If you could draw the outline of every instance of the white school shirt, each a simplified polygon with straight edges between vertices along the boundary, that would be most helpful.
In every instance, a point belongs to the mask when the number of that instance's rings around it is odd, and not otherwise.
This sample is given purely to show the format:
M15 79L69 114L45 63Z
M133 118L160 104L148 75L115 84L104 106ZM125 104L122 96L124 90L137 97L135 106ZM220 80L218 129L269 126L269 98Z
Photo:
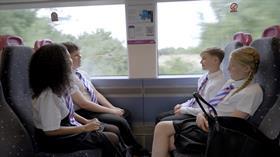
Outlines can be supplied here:
M32 101L33 117L34 124L36 128L41 129L44 131L50 131L59 129L60 127L61 120L62 120L68 115L69 111L66 105L65 100L63 96L59 97L54 93L52 91L50 88L48 88L40 94L40 96Z
M91 98L89 94L85 88L81 80L79 80L78 76L75 74L73 74L73 82L76 87L78 87L79 91L84 95L82 96L85 96L87 100L91 100ZM84 76L85 76L86 79L89 79L88 75L84 72L79 70L80 73ZM75 111L79 110L80 108L78 105L74 104L74 107ZM96 94L95 92L95 88L92 83L91 85L90 83L90 85L94 92L94 94Z
M231 116L232 113L237 110L240 111L247 113L251 116L253 115L261 103L263 99L263 92L259 84L255 83L254 84L254 80L248 85L245 88L233 95L232 95L246 80L235 81L229 80L225 85L225 86L229 84L231 82L234 87L234 89L217 105L216 109L219 116Z
M207 74L208 76L208 80L204 89L201 93L201 96L207 101L208 101L216 95L218 91L222 88L226 81L223 74L221 70L218 71L210 74L207 73L200 77L198 81L198 85L200 85L206 76ZM181 104L180 113L183 114L190 114L196 116L201 110L196 101L191 107L187 106L189 102L187 102L192 100L190 98L189 100ZM204 106L206 106L205 104Z

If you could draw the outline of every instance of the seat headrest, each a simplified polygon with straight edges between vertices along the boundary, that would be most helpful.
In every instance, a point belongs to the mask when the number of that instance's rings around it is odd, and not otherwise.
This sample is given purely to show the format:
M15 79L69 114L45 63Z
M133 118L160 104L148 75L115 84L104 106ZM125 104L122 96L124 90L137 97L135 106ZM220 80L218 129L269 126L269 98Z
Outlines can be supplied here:
M4 49L2 48L9 46L14 46L23 45L23 39L21 37L13 35L3 35L1 36L0 37L0 49Z
M271 26L267 28L263 31L262 37L280 37L280 25L273 25L275 26Z
M41 40L36 40L34 44L34 49L35 51L41 47L45 45L52 44L53 43L52 40L48 39L39 39Z
M249 33L242 32L238 32L234 34L233 39L233 40L238 41L245 45L249 46L252 41L252 35Z

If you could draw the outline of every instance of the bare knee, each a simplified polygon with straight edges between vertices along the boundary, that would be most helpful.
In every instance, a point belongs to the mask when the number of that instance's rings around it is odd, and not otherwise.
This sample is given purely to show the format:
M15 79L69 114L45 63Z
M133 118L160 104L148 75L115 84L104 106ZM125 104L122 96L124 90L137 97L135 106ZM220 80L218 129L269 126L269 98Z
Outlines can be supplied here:
M173 122L171 121L163 121L159 122L155 127L155 129L154 133L157 134L164 134L170 136L174 135L175 131L173 126Z

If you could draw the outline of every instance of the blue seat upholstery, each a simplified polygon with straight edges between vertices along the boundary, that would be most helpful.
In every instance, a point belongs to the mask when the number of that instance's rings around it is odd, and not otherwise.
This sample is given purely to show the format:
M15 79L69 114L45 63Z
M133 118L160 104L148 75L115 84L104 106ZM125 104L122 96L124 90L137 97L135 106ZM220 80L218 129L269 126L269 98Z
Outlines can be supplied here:
M15 128L19 131L12 131L8 128L0 129L2 134L8 137L18 137L18 140L14 140L15 143L11 143L13 147L19 148L23 147L19 151L15 149L15 153L20 153L21 156L38 156L42 157L46 156L57 157L78 157L82 156L87 157L89 156L94 157L101 157L101 149L87 150L83 150L75 152L69 153L62 153L40 152L38 148L34 139L34 127L32 117L32 104L31 91L29 87L28 70L29 64L32 54L32 49L28 47L22 46L9 46L4 49L2 56L1 69L0 76L4 95L7 102L15 114L7 114L12 113L7 106L1 108L6 108L7 112L5 116L4 112L1 116L0 122L5 124L0 125L6 125L11 128ZM5 144L4 141L0 140L0 145ZM15 142L20 142L18 144ZM13 121L13 123L9 122Z
M13 156L33 156L32 152L33 152L32 142L31 141L29 135L25 129L16 115L7 103L4 97L1 82L0 85L0 120L1 124L0 131L0 139L1 137L0 144L0 148L1 156L6 156L4 157Z
M241 47L244 45L241 42L237 41L232 41L230 42L225 46L224 51L225 53L224 58L221 65L222 65L222 70L226 79L229 79L228 67L229 57L231 52L236 49Z
M252 42L251 46L256 48L259 51L260 55L260 61L259 70L256 76L256 81L260 84L263 89L264 93L264 99L262 103L254 115L250 120L252 123L258 126L261 123L265 116L275 103L278 98L280 90L280 39L275 37L268 37L264 38L258 39Z
M260 63L258 72L256 75L256 80L261 86L264 92L264 99L262 103L256 112L249 120L249 121L256 126L260 126L259 129L272 139L279 138L280 125L279 121L280 115L280 99L279 95L280 91L280 38L272 37L266 37L268 38L263 38L255 40L252 42L251 46L256 48L260 54ZM233 41L226 46L225 51L225 57L223 66L225 73L227 64L230 52L235 49L239 47L243 46L243 44L239 42ZM194 154L182 154L175 152L174 156L179 157L188 157L199 156Z
M31 92L29 87L28 74L28 65L32 54L32 50L30 48L22 46L15 46L9 47L5 47L2 56L1 71L0 76L3 88L4 95L8 104L10 105L28 131L32 135L33 130L33 126L32 115L30 116L31 111L32 113L31 102L32 104L31 96Z

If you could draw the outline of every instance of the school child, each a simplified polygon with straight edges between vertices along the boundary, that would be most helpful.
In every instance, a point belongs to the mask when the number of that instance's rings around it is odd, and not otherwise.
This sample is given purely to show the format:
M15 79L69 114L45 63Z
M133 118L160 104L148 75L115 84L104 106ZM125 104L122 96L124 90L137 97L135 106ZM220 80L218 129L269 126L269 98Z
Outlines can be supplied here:
M227 82L217 94L217 95L208 101L211 105L215 107L219 116L231 116L246 119L254 114L258 107L261 103L263 98L263 93L261 88L258 84L254 82L254 76L258 70L259 60L259 55L256 49L248 46L234 50L231 54L228 69L232 80L227 81ZM154 133L154 138L152 152L152 157L166 157L170 156L169 151L175 149L173 136L178 125L182 125L179 123L181 122L163 121L156 125ZM208 121L204 116L202 112L199 112L196 117L196 122L198 126L207 133L208 129Z
M72 86L71 80L72 70L71 72L72 61L70 55L64 46L57 44L49 44L38 49L32 56L29 68L30 85L33 92L33 115L35 128L35 137L41 150L45 151L56 152L70 152L85 149L95 149L99 147L103 148L103 156L114 156L116 152L115 146L119 143L118 134L118 128L115 126L106 127L96 119L89 120L80 116L74 112L73 104L70 94L76 90L75 86Z
M81 65L81 59L80 48L75 44L71 42L65 42L61 44L63 44L67 49L70 54L73 61L73 65L72 67L75 75L74 80L75 84L79 87L79 92L74 93L71 95L73 99L75 105L75 109L77 113L87 118L98 118L102 122L115 125L119 128L121 136L126 145L130 147L131 153L135 156L150 156L150 152L141 145L137 141L134 136L130 127L130 115L129 111L115 106L104 97L94 86L85 74L85 73L80 71L79 68ZM81 99L82 96L85 99Z
M224 84L226 81L222 72L220 69L220 65L224 57L224 51L218 48L214 47L213 48L209 48L201 52L200 57L201 55L201 61L200 61L202 68L202 69L207 71L204 75L199 78L198 82L198 86L197 90L200 94L205 100L211 100L209 99L215 96L215 95L220 89ZM195 116L201 111L197 103L196 103L194 98L192 98L183 103L175 105L174 109L170 111L161 113L156 119L156 124L160 121L174 120L178 120L185 119L185 118Z

